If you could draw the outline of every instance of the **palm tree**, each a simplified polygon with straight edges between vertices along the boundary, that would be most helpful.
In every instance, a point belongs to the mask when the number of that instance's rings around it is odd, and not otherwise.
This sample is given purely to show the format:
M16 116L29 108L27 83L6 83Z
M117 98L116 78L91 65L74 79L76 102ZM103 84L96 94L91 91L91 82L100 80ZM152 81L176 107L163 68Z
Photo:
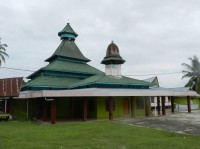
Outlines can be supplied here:
M197 92L198 93L200 93L200 65L199 58L197 56L193 56L193 58L189 58L189 59L191 63L190 65L185 63L182 63L182 67L183 66L187 69L182 71L184 74L182 78L190 78L188 82L185 86L187 87L191 87L189 88Z
M0 39L0 67L3 60L4 63L5 61L5 56L8 57L10 56L6 53L6 49L7 45L6 44L2 44L1 41L1 37Z

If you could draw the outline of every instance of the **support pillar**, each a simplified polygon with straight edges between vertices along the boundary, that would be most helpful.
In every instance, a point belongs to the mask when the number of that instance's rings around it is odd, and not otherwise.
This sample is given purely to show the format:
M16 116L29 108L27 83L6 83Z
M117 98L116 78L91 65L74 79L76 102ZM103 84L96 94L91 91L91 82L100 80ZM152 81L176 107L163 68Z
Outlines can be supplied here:
M47 101L43 100L42 105L42 119L44 122L47 121Z
M83 98L83 103L82 101L83 109L83 121L87 121L87 99L85 98Z
M29 99L27 99L27 120L29 117Z
M166 115L165 102L165 96L163 96L161 97L162 107L162 115Z
M56 103L55 98L52 102L51 100L51 124L55 124L56 122Z
M9 113L11 115L11 119L12 119L13 113L13 98L11 96L8 100L7 98L6 106L7 104L6 109L6 113Z
M74 111L75 107L74 109L74 103L73 99L70 99L70 119L73 120L74 118Z
M109 97L109 120L113 120L113 98L111 97Z
M149 117L149 97L145 96L145 116L148 117Z
M160 112L160 98L161 97L157 96L157 103L158 115L162 114Z
M174 113L174 98L175 97L171 96L171 112Z
M4 102L5 105L3 106L4 108L3 109L4 113L7 113L7 99L5 99Z
M191 100L190 96L187 96L187 101L188 113L191 113L191 107L190 98Z
M37 109L36 113L36 117L37 119L41 119L42 115L41 107L42 108L41 98L39 99L37 99L37 103L35 104L37 104L37 108L35 109Z
M134 97L131 97L131 117L134 117L135 115L135 108L134 101Z

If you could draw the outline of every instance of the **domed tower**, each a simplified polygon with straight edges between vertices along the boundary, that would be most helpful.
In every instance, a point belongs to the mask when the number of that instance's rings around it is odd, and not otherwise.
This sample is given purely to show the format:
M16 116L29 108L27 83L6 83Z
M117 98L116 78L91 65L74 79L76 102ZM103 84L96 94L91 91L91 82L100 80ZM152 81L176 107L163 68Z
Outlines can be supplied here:
M102 61L101 64L105 64L105 71L106 75L109 75L119 77L121 76L121 63L122 65L125 61L120 55L118 46L112 41L110 45L109 43L106 53L106 55Z

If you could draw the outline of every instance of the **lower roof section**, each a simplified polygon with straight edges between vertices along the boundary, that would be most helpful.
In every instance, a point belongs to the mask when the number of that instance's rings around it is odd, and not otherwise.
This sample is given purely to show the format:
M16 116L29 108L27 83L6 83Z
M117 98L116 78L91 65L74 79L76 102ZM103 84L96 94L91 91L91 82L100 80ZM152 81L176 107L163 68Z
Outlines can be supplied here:
M86 89L82 89L64 90L51 90L31 91L27 91L21 92L18 98L22 99L33 98L37 98L44 97L48 98L61 97L101 97L114 96L112 97L121 96L177 96L182 97L187 96L191 96L200 97L198 96L200 95L195 92L188 89L190 88L160 88L140 89L114 89L96 88L90 88Z

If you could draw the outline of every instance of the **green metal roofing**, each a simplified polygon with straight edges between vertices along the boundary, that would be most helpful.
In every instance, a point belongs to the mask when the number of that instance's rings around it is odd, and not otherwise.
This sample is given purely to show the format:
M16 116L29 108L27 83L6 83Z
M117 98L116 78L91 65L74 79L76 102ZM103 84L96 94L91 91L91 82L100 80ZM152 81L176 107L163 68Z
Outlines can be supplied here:
M31 79L36 77L42 73L46 73L43 71L48 71L48 73L54 74L58 76L59 76L59 71L61 76L66 75L67 76L74 74L83 75L83 77L88 76L99 74L104 74L103 72L85 63L81 63L71 62L70 61L55 59L57 60L55 60L47 65L46 67L40 69L29 76L27 78Z
M46 60L47 61L49 62L53 60L57 57L59 57L71 59L74 60L72 59L84 62L88 62L91 60L87 58L81 53L81 52L77 46L74 41L70 40L64 39L56 50L51 57Z
M122 57L118 56L112 56L110 57L104 57L104 58L101 63L104 64L123 64L125 61Z
M147 88L152 85L151 84L147 82L140 80L138 80L122 76L122 77L107 76L103 75L98 75L92 76L88 78L82 80L80 79L69 77L61 77L46 75L41 75L27 83L23 88L24 89L34 88L43 89L69 89L78 88L97 87L111 87L109 86L116 88L114 87L121 88L139 88L143 87Z
M132 86L133 88L139 86L143 86L147 87L151 86L151 83L149 83L145 81L135 79L122 76L121 77L109 76L95 75L97 76L93 76L88 78L75 83L69 86L69 88L75 88L91 86L97 86L98 88L98 85L104 85L104 87L111 85L115 86L122 87L127 86L131 87Z
M149 88L151 85L151 83L122 76L123 77L105 76L105 73L87 64L90 60L83 55L73 40L78 36L74 31L68 23L62 31L58 33L62 40L61 44L59 46L53 54L53 55L46 60L49 64L43 68L40 69L32 74L28 77L32 80L24 85L23 90L28 90L59 89L69 89L76 88L97 87L101 87L105 88L109 87L120 88ZM111 62L112 63L121 64L125 62L119 54L118 46L113 52L113 48L111 47L107 55L101 63L107 64ZM117 51L118 55L114 55Z
M66 88L70 85L78 81L80 81L79 79L67 77L59 77L53 76L41 75L27 83L22 87L24 88L28 88L32 87L43 88L49 88L53 89L60 88Z
M58 33L58 36L60 36L65 33L67 33L75 35L76 38L78 35L72 28L68 22L66 26L65 26L63 30Z
M47 70L61 71L72 72L84 73L91 74L104 74L104 73L97 69L85 63L78 63L72 62L61 60L56 60L52 62L42 69Z

